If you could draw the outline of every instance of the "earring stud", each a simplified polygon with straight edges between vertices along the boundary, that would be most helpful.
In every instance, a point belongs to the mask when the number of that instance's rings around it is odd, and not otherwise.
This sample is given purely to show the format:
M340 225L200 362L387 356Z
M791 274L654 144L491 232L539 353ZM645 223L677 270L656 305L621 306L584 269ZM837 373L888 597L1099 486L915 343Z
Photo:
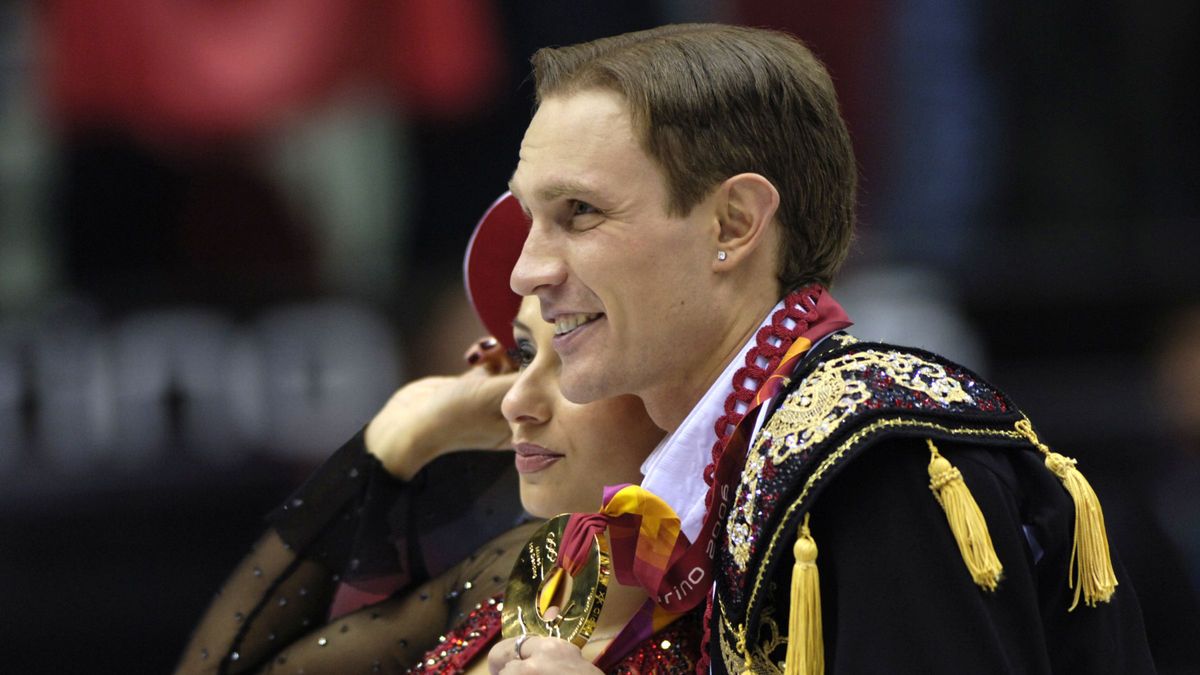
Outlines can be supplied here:
M717 260L720 261L725 261L727 258L727 252L722 250L717 252Z

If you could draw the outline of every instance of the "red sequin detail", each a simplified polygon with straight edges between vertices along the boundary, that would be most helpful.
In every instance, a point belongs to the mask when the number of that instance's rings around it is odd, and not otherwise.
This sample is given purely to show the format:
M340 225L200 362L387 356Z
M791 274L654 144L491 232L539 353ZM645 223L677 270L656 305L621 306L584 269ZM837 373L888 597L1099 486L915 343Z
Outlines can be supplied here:
M694 672L699 659L699 645L701 638L701 628L699 612L693 610L642 643L623 659L610 671L610 675L683 675Z
M420 662L407 672L414 673L427 673L433 675L449 675L465 672L467 666L499 636L502 625L501 613L503 604L500 600L502 596L497 595L471 612L468 616L440 641L437 646L427 652Z
M697 612L693 611L681 617L648 639L640 643L608 672L615 675L629 675L650 674L681 675L693 672L698 662L701 627ZM433 649L427 652L420 662L407 672L434 675L457 675L466 671L469 665L478 658L486 658L486 652L500 635L502 625L501 610L501 596L497 595L492 600L473 611Z

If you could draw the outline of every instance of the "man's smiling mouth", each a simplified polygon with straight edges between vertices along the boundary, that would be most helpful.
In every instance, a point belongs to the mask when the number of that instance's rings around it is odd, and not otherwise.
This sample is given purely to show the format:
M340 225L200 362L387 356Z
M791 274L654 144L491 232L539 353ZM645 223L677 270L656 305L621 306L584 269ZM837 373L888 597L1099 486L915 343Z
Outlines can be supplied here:
M554 329L555 336L560 336L571 332L577 328L601 317L603 313L578 313L574 314L566 314L556 317Z

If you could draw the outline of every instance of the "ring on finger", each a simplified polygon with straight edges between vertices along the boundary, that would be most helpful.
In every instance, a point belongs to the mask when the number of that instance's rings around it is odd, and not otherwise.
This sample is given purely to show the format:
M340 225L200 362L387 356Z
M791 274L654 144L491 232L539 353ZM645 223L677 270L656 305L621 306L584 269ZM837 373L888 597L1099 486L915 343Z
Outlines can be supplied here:
M516 638L514 645L514 650L518 659L521 660L524 658L521 652L521 649L526 640L530 637L528 634L524 634Z

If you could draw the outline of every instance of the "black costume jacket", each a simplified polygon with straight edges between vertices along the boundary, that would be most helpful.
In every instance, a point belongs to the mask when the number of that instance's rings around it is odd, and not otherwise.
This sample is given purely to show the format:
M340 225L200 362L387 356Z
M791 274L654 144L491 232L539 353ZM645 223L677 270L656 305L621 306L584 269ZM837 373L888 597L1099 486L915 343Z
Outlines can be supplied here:
M800 366L750 448L716 560L716 588L709 646L714 672L783 673L787 644L793 543L806 513L817 548L826 673L1120 673L1153 673L1138 602L1114 552L1113 562L1119 584L1109 602L1068 611L1075 593L1067 586L1074 532L1074 505L1058 478L1045 467L1042 453L1014 426L1026 418L1006 395L966 369L926 351L862 342L841 333L822 343ZM927 438L958 469L983 514L1004 573L994 592L973 583L937 499L929 489Z

